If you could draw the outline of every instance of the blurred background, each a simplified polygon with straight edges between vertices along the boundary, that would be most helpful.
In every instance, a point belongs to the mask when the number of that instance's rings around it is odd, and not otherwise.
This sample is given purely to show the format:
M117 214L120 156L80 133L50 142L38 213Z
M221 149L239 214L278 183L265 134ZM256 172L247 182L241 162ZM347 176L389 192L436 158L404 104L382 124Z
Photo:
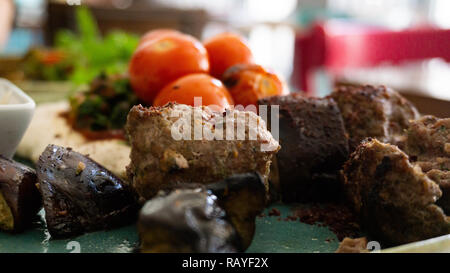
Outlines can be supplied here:
M450 47L450 0L262 0L42 0L0 0L0 75L21 83L24 89L39 89L38 84L31 84L26 80L36 80L53 82L68 81L77 84L85 84L97 73L106 66L114 72L126 69L127 61L141 34L155 28L174 28L190 34L202 40L224 31L235 31L246 37L258 63L271 68L279 73L288 81L292 91L302 91L309 95L322 96L328 94L335 84L351 84L364 83L388 85L400 91L417 105L420 111L441 116L450 116ZM98 68L94 66L87 69L71 69L71 73L65 73L64 67L42 69L35 61L35 48L69 48L83 56L91 54L98 63ZM98 30L91 26L91 13L104 40L90 44L88 52L81 51L88 36ZM58 59L57 54L49 54L45 60L49 66ZM90 13L76 13L80 6L89 7Z

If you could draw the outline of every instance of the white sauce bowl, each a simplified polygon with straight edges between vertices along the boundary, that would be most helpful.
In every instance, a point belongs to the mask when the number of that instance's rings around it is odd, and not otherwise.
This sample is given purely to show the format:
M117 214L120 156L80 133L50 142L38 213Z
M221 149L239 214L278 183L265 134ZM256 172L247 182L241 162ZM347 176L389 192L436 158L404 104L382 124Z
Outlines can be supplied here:
M19 88L6 79L0 78L0 102L8 102L5 104L0 104L0 155L9 158L13 156L19 143L28 127L34 113L35 107L35 102Z

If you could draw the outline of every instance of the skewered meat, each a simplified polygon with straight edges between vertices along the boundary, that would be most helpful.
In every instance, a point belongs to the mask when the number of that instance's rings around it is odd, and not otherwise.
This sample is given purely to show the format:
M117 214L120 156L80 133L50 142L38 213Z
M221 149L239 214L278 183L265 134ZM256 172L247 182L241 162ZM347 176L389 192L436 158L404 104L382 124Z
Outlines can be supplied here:
M74 151L70 148L65 148L49 144L40 157L37 166L37 174L41 192L43 197L47 226L51 235L55 237L66 237L100 229L105 229L128 223L137 217L136 196L129 186L100 165L88 157Z
M165 196L157 196L145 203L139 215L138 228L140 239L140 248L141 252L193 252L197 253L234 252L241 250L239 240L232 225L225 220L225 211L217 205L216 196L212 195L201 189L178 189Z
M411 121L408 131L408 136L405 151L410 157L410 161L420 166L423 172L440 186L442 193L442 197L438 200L437 204L441 206L447 214L450 213L450 118L442 119L431 116L425 116L417 120Z
M348 157L348 140L345 133L344 123L337 104L330 98L307 98L297 93L284 96L276 96L263 99L259 101L259 105L279 105L279 121L280 143L283 148L277 153L276 158L279 176L278 181L282 199L287 202L298 201L315 201L335 199L339 196L340 189L339 176L339 171Z
M438 185L425 175L420 168L414 166L408 161L408 156L396 146L382 143L375 139L369 139L361 143L345 165L343 170L344 182L350 200L356 212L360 215L363 226L373 238L388 245L394 245L412 242L450 233L450 219L446 216L441 208L434 203L440 198L442 193Z
M36 186L37 181L36 174L34 170L26 166L0 156L0 229L15 232L23 231L32 221L41 207L41 197Z
M145 108L141 105L133 107L129 113L126 127L132 148L130 157L131 161L127 171L133 186L141 197L148 199L155 195L164 185L174 182L208 184L224 178L233 174L254 171L260 172L266 181L269 173L271 158L280 148L277 142L267 130L264 121L252 112L231 111L220 114L212 111L207 107L193 107L185 105L170 103L163 107L155 107ZM173 137L173 129L183 135L178 139ZM216 135L207 137L206 132L211 132ZM231 132L232 141L227 132ZM250 139L251 135L255 140ZM200 137L196 134L200 132Z
M419 114L414 106L397 92L384 86L360 85L362 86L340 86L329 96L337 102L343 117L346 129L350 138L349 143L350 147L350 151L354 151L361 141L368 137L373 137L382 142L398 145L402 148L402 144L404 140L404 129L408 129L409 120L419 118Z

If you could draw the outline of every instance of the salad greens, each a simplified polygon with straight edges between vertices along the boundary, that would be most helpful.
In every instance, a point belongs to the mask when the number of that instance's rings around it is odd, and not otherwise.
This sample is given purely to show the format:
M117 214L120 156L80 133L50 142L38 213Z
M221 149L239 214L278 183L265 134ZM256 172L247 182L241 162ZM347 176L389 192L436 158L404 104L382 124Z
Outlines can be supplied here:
M67 78L77 84L85 84L90 82L101 73L105 73L109 75L127 72L128 62L139 41L138 36L120 31L115 31L108 33L103 37L101 36L94 18L88 8L82 6L77 8L76 13L76 21L78 30L77 34L68 30L63 30L57 33L55 39L55 48L65 53L65 62L71 64L72 68Z

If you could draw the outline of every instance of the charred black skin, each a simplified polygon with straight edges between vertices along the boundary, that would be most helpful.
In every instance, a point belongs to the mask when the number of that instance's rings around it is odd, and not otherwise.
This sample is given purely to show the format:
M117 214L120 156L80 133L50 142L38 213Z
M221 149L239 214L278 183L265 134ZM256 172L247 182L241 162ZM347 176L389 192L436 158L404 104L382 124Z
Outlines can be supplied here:
M66 148L53 145L49 145L41 155L37 164L37 174L46 214L47 227L52 237L58 238L73 236L92 231L111 228L129 223L136 219L138 207L135 194L130 187L106 169L88 157L74 151L70 148Z
M36 172L32 169L22 164L0 156L0 191L4 197L6 202L12 213L14 220L14 227L12 232L20 232L29 226L42 206L41 200L42 202L41 196L36 186L37 181Z
M240 251L240 241L233 226L225 220L225 213L223 209L218 206L216 201L217 197L201 189L197 189L177 189L168 194L161 193L154 198L146 202L140 212L139 217L138 226L140 241L140 251L147 253L225 253Z
M251 173L236 174L220 181L205 185L197 183L175 183L166 185L161 194L168 194L172 191L178 189L195 189L208 192L216 196L218 205L226 211L226 219L233 225L236 230L240 240L240 249L246 250L252 242L255 230L255 217L260 214L266 206L266 191L263 179L259 173L255 172L249 172Z
M255 230L255 218L262 212L266 205L266 192L264 183L260 174L252 171L251 173L237 174L218 182L206 185L207 190L208 190L218 198L218 203L227 213L227 218L233 225L236 229L241 241L242 249L246 250L251 245Z

